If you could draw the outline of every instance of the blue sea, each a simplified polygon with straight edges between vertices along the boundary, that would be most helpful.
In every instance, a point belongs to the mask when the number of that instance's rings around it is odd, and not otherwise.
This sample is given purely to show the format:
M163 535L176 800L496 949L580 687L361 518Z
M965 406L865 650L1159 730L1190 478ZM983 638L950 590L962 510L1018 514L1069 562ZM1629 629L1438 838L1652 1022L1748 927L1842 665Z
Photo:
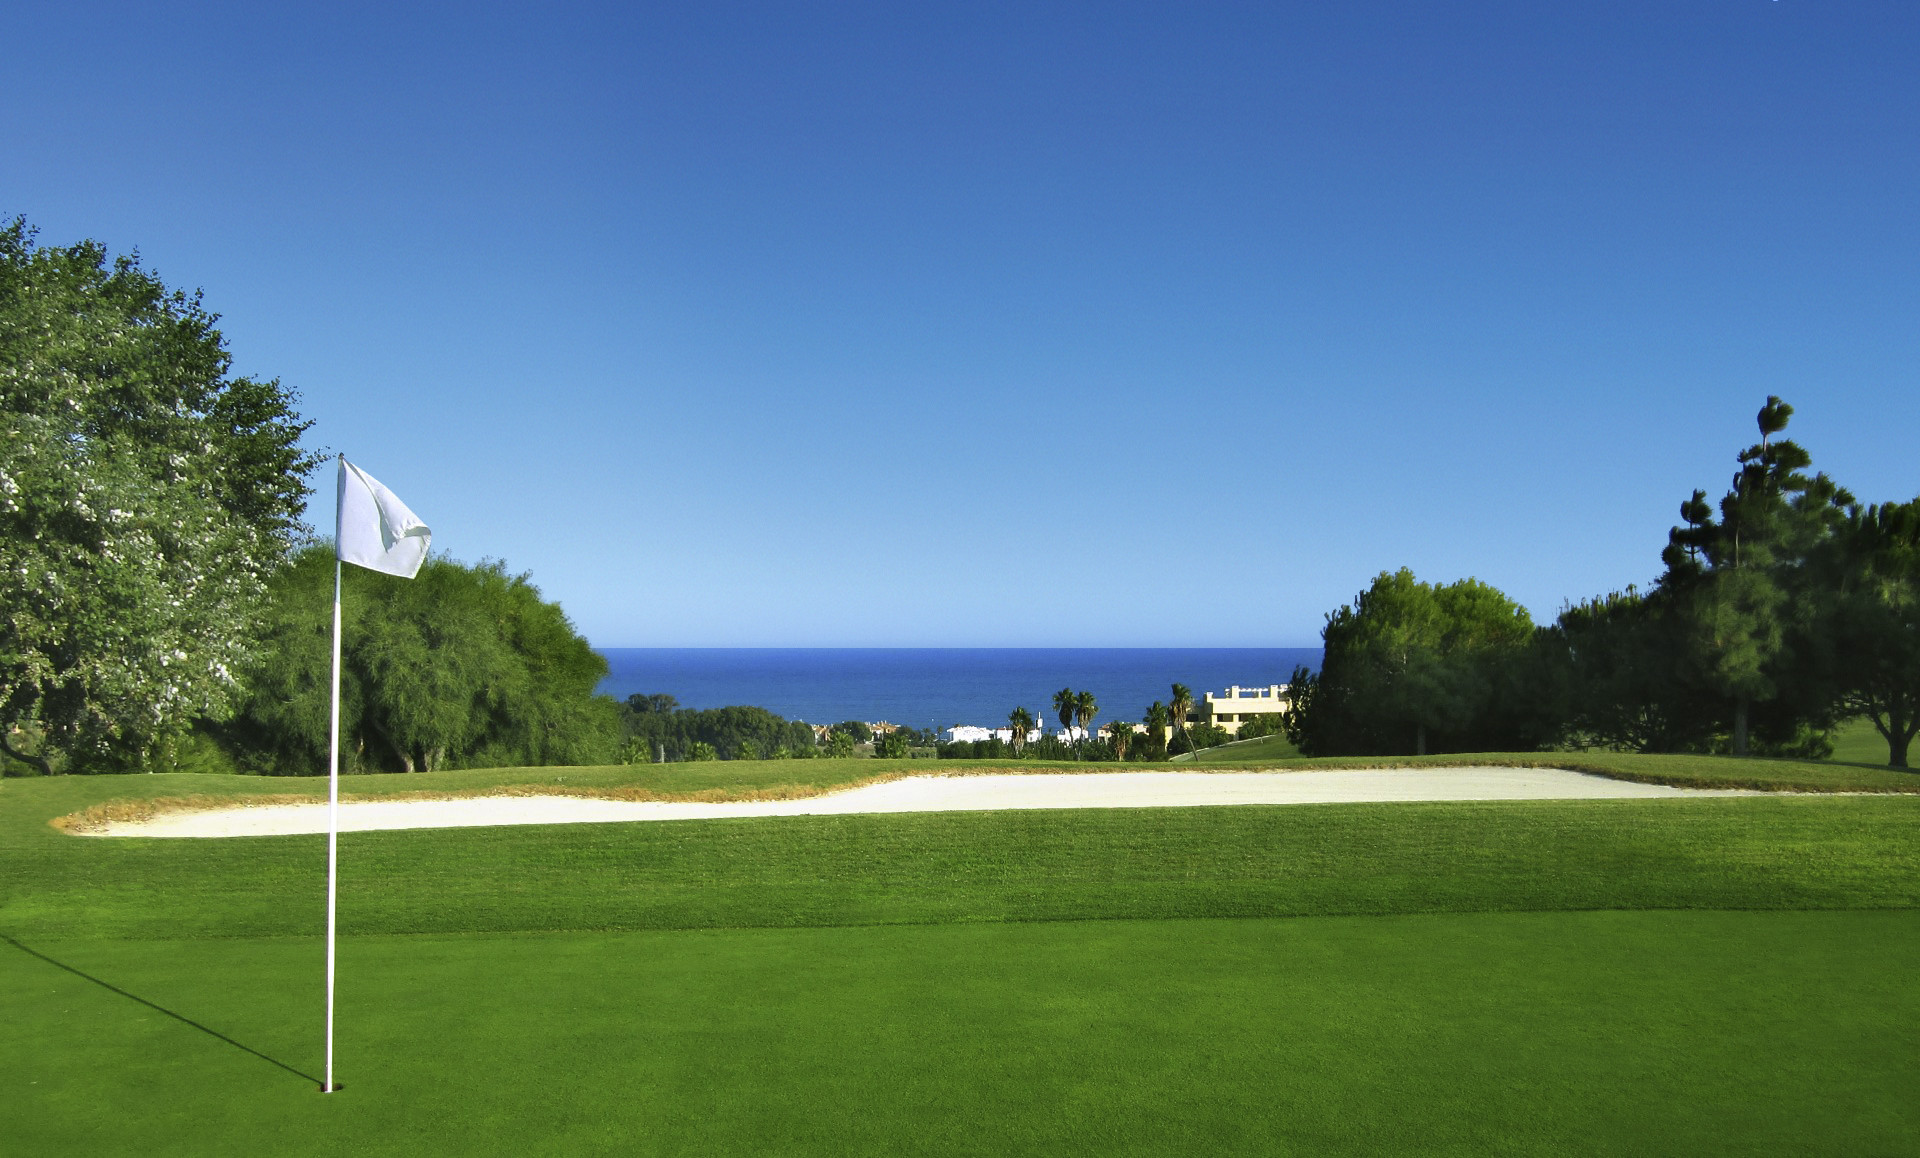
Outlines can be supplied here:
M671 649L603 648L611 672L598 690L621 699L635 693L672 694L683 708L757 705L784 717L825 725L851 719L942 729L958 725L1002 726L1013 708L1023 705L1044 723L1053 720L1052 695L1062 687L1094 692L1099 704L1099 719L1140 720L1151 701L1168 699L1172 683L1186 683L1198 701L1231 685L1262 687L1287 681L1296 664L1319 669L1320 648L1140 649Z

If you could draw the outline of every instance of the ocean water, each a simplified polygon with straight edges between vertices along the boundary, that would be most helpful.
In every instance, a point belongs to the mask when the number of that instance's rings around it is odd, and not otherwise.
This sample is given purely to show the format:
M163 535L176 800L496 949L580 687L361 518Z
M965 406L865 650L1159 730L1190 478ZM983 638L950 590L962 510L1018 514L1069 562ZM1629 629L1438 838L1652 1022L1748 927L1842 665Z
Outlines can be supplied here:
M1207 691L1224 692L1229 685L1260 686L1286 682L1296 664L1318 670L1320 648L1154 649L602 649L610 672L598 690L622 699L634 693L673 695L684 708L756 705L786 717L824 725L851 719L942 729L958 725L1001 726L1015 706L1024 706L1043 722L1053 722L1052 696L1060 687L1092 691L1099 702L1099 720L1140 720L1151 701L1168 699L1174 681L1188 685L1199 702Z

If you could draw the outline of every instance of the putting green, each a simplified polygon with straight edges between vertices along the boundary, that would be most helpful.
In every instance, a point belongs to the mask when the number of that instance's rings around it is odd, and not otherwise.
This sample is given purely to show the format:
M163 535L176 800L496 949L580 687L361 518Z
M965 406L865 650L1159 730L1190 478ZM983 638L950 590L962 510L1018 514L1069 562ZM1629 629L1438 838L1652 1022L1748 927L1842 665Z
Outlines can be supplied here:
M343 942L339 1095L314 1092L318 1010L317 943L284 940L0 943L0 1022L10 1027L0 1059L0 1134L17 1154L485 1154L1002 1153L1885 1154L1920 1151L1912 1091L1920 1077L1920 913L1627 913L1609 912L446 937L357 937Z

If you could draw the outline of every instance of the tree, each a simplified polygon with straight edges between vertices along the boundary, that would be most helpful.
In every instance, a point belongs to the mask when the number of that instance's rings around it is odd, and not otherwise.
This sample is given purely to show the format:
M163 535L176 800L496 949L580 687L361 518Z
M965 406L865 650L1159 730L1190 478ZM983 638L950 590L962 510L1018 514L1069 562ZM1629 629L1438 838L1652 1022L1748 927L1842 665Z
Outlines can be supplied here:
M1738 468L1716 518L1698 489L1682 507L1683 526L1670 529L1659 588L1682 607L1694 676L1732 704L1732 748L1735 755L1748 755L1754 704L1783 698L1783 677L1792 679L1794 584L1804 576L1803 561L1836 527L1854 498L1823 475L1806 475L1811 456L1794 441L1773 438L1787 428L1794 408L1771 395L1756 416L1761 442L1737 454Z
M577 634L558 606L543 600L526 575L511 576L499 562L471 566L432 556L412 581L355 569L344 575L341 710L342 765L352 771L429 771L439 767L604 763L619 755L619 704L593 691L607 671L605 661ZM239 712L221 735L254 770L299 774L324 772L329 738L333 550L324 543L300 551L272 582L271 597L259 620L260 656L240 674L245 691Z
M1718 698L1684 677L1687 625L1674 598L1658 589L1646 596L1631 588L1569 606L1540 635L1546 670L1533 696L1556 699L1548 710L1563 722L1563 739L1578 747L1596 746L1645 752L1705 751L1717 726Z
M1147 729L1146 737L1150 747L1158 750L1157 754L1163 756L1168 747L1168 731L1172 713L1164 702L1154 701L1145 711L1143 719Z
M1063 730L1071 730L1076 706L1076 697L1071 688L1062 688L1053 695L1053 705Z
M1034 728L1035 720L1031 713L1022 706L1014 709L1009 715L1010 742L1015 758L1018 758L1027 741L1028 734Z
M851 734L837 730L829 731L825 752L828 757L841 759L850 758L855 755L856 742Z
M1092 692L1083 690L1076 694L1074 700L1074 716L1079 729L1082 743L1090 734L1089 729L1092 722L1097 717L1098 701Z
M1920 498L1907 503L1879 505L1851 512L1833 539L1816 554L1814 566L1830 596L1827 637L1834 657L1829 667L1845 708L1868 718L1888 743L1890 767L1909 768L1909 745L1920 730Z
M882 758L895 759L902 759L910 756L910 747L909 738L898 730L886 734L876 741L875 755Z
M250 658L249 626L301 520L315 457L298 446L309 424L294 413L294 396L275 382L233 376L225 342L199 296L171 290L130 256L113 259L94 241L63 248L35 248L35 232L19 218L0 228L0 587L0 749L45 773L159 760L197 718L228 716L237 690L234 675Z
M650 713L664 714L672 712L679 707L676 697L668 694L654 694L636 693L629 696L624 703L628 711L636 715Z
M1534 631L1528 612L1493 588L1471 577L1442 587L1421 583L1405 568L1377 576L1369 589L1328 616L1323 664L1318 676L1304 681L1296 670L1289 733L1310 755L1424 753L1430 750L1495 750L1538 746L1539 739L1522 735L1503 714L1500 692L1508 682L1504 668L1525 651Z
M1124 721L1114 720L1107 723L1105 730L1109 737L1109 742L1113 750L1115 760L1124 762L1131 742L1135 735L1134 724Z
M1171 687L1171 699L1168 706L1175 734L1184 735L1189 716L1194 704L1190 687L1175 682ZM1170 743L1169 750L1173 750Z

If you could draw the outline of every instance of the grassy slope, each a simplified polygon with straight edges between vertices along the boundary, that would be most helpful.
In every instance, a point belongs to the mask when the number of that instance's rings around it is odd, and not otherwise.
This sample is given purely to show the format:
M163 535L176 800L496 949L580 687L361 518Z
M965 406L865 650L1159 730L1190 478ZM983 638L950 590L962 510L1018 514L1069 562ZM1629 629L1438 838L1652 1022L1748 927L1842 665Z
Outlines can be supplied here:
M1920 946L1920 796L1233 808L810 818L356 834L344 836L342 1061L348 1092L323 1100L300 1074L316 1074L322 839L108 840L62 836L46 820L120 793L283 792L293 784L232 778L131 777L7 782L0 790L0 935L0 1086L0 1134L31 1152L251 1153L269 1136L278 1152L1080 1152L1827 1153L1920 1151L1920 1007L1908 977ZM541 771L538 777L679 791L850 781L883 768L878 761ZM1826 787L1863 787L1874 770L1756 762L1617 759L1641 777L1800 778ZM457 790L530 778L508 771L354 779L360 791Z

